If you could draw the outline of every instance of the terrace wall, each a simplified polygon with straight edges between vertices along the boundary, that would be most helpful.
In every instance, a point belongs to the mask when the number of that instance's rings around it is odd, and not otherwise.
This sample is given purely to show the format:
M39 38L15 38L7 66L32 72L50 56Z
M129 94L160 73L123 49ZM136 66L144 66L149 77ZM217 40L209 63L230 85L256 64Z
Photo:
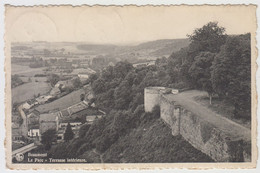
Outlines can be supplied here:
M247 162L251 161L251 142L247 140L241 139L232 139L223 131L219 128L215 126L211 123L207 121L202 117L196 115L190 111L184 108L180 105L176 105L175 102L168 100L160 90L163 90L160 88L150 88L145 89L145 111L150 112L156 104L160 105L161 119L169 126L172 131L172 135L182 135L182 137L194 147L211 157L214 160L218 162L240 162L244 161Z

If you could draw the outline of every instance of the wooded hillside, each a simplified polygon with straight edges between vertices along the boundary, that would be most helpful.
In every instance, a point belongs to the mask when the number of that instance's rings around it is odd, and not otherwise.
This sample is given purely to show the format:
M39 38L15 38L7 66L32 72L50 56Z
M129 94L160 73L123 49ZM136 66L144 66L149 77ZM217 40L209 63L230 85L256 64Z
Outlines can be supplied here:
M143 108L144 98L144 88L150 86L162 86L180 89L190 88L207 91L210 103L215 98L229 102L234 108L233 114L234 118L239 118L246 121L251 120L251 60L250 34L234 36L229 36L225 34L225 28L219 26L214 22L210 22L201 28L197 29L189 36L190 42L189 46L182 49L174 53L168 58L164 57L156 60L156 65L135 69L128 61L118 63L114 66L109 66L100 73L90 76L90 82L96 97L95 100L96 106L108 112L107 116L97 121L92 125L85 125L80 130L80 137L71 141L61 144L50 150L53 158L57 158L79 156L86 159L90 162L102 162L100 158L106 162L174 162L197 161L212 161L208 157L191 146L187 142L180 138L171 136L170 131L166 132L166 126L159 120L160 114L159 108L157 106L152 113L145 113ZM157 155L146 155L146 153L152 154L153 152ZM158 136L153 135L153 130Z

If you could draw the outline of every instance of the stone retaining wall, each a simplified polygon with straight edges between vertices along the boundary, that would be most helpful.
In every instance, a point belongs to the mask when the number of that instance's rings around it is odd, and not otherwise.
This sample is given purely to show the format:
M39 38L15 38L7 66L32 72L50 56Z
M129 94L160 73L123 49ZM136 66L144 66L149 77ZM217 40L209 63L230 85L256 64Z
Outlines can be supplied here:
M188 142L194 147L211 157L214 160L218 162L251 162L251 142L246 140L240 139L232 139L217 127L213 126L215 125L205 120L200 116L198 116L187 110L180 105L178 105L173 101L168 100L160 90L162 89L152 88L148 88L145 93L145 111L148 112L152 111L152 109L156 104L160 105L160 110L161 118L170 128L174 136L178 135L182 135L184 139Z

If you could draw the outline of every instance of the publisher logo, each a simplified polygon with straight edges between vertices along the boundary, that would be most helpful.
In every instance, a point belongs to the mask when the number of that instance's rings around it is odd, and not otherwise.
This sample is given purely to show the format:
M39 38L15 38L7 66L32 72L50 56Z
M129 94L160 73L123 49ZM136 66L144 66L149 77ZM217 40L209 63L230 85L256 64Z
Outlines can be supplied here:
M24 160L24 155L21 153L17 153L15 157L18 162L20 162Z

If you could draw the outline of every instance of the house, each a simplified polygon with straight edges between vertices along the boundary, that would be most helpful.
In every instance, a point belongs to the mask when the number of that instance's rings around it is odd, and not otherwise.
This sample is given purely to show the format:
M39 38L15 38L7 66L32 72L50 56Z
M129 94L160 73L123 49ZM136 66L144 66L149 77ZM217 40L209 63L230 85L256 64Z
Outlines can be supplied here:
M27 123L28 125L32 125L39 124L40 112L35 109L30 112L29 113L27 116Z
M64 133L69 122L70 124L75 136L77 136L79 130L82 125L83 124L87 122L88 124L92 124L96 118L97 119L101 118L106 114L103 111L91 108L89 108L87 102L82 101L66 109L62 110L57 113L59 118L58 123L57 138L58 142L63 141L64 139Z
M90 106L94 108L96 107L95 103L93 102Z
M80 120L80 122L84 123L85 121L85 111L89 109L86 108L88 108L88 104L86 102L82 101L83 102L80 102L67 108L68 109L64 109L58 112L59 115L61 119L76 119Z
M50 91L50 95L55 97L56 96L61 93L60 89L57 87L56 87L52 88L52 90Z
M78 69L74 69L71 74L80 78L81 79L88 79L91 74L95 74L96 72L93 70L89 68L76 68Z
M26 102L22 105L23 109L29 110L27 109L29 109L34 105L29 103L30 102Z
M97 119L99 119L105 116L107 114L103 111L94 109L89 109L88 115L87 113L86 116L86 122L87 124L91 124Z
M74 119L71 117L62 117L64 118L60 119L58 127L57 136L57 141L60 142L64 140L64 134L66 130L68 123L70 123L71 128L74 134L74 137L78 137L78 133L81 126L83 124L80 119Z
M73 83L72 80L67 80L63 81L59 81L55 84L55 88L63 89L68 88L69 88L73 87Z
M15 128L16 127L12 127L12 141L17 141L22 140L23 136L22 138L22 132L19 127Z
M80 102L68 108L67 109L70 115L72 115L83 110L87 109L88 108L88 104L86 104L86 103L82 101L83 102Z
M40 133L39 124L34 124L36 125L29 125L28 128L28 137L35 138L39 139L40 135Z
M76 75L81 74L90 74L88 75L93 74L97 73L96 72L90 68L76 68L78 69L74 69L72 72L72 74Z
M22 118L20 114L19 116L18 112L17 114L13 113L12 116L12 122L15 124L19 124L20 123Z
M54 97L50 95L44 95L42 96L41 96L37 98L36 97L36 101L40 104L44 104L45 103L52 98Z
M89 115L87 116L86 117L86 124L93 124L94 121L103 117L105 115Z
M82 62L80 63L80 67L85 67L86 68L90 66L88 61L86 62Z
M39 124L39 129L40 135L41 135L48 130L52 129L57 131L58 130L59 118L59 114L57 113L44 113L46 114L42 114L40 115Z
M63 109L65 110L61 110L59 113L60 117L66 117L70 116L70 114L67 109Z
M89 77L89 75L87 74L80 73L79 75L78 73L78 77L84 79L88 79Z

